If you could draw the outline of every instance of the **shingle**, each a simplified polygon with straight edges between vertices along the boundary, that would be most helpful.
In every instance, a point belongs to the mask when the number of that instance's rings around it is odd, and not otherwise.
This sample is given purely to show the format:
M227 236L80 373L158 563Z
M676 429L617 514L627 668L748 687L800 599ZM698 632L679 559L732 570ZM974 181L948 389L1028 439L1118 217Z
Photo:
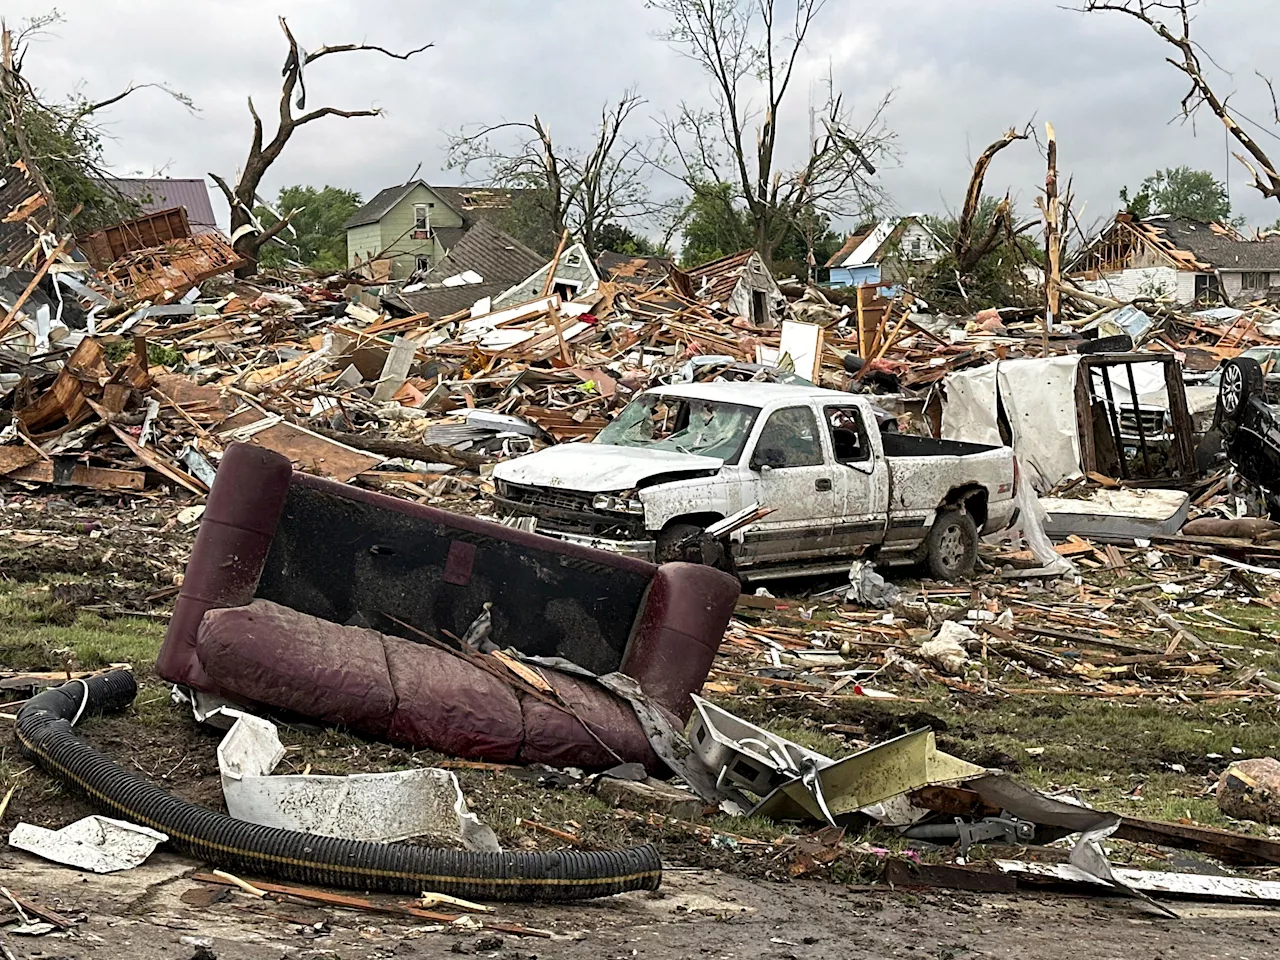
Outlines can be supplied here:
M406 184L397 185L383 189L353 214L343 225L343 230L355 227L379 222L408 192L418 185L426 185L420 179Z

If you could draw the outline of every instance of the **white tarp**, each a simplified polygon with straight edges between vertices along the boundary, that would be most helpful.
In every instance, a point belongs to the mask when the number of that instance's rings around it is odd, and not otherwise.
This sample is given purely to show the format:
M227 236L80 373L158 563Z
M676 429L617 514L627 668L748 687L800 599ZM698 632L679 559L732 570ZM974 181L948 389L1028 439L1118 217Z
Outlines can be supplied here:
M133 868L144 862L159 844L168 840L168 835L143 826L92 814L56 831L25 823L18 823L11 832L8 842L12 847L26 851L54 862L100 874Z
M1036 492L1043 493L1061 481L1082 475L1075 388L1080 355L1037 359L1022 359L998 362L980 368L948 374L944 382L944 400L942 410L942 438L995 445L1002 444L997 419L998 404L1002 402L1012 435L1012 448Z
M440 768L423 768L385 773L339 776L317 775L270 775L285 753L272 722L242 713L216 750L228 812L235 819L318 835L370 841L391 841L420 836L459 840L468 849L496 852L500 849L493 831L468 811L455 774Z

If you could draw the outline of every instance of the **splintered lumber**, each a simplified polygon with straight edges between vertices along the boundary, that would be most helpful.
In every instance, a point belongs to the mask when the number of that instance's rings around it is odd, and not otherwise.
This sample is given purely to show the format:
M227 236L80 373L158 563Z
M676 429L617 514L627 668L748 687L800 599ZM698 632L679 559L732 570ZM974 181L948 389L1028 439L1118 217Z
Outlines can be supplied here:
M140 491L144 489L146 476L144 472L88 466L76 464L66 471L61 464L40 462L5 472L4 476L10 480L80 486L107 491Z
M391 440L381 437L368 436L318 427L308 427L310 431L322 437L387 458L404 458L427 462L446 463L475 470L485 463L491 462L490 458L442 445Z
M388 914L409 916L441 923L452 923L460 918L458 914L449 914L426 910L416 906L399 902L378 900L341 894L319 889L253 880L251 885L276 899L292 897L334 907ZM483 920L484 928L516 935L549 938L550 934L546 931L516 925ZM212 873L201 872L190 876L194 881L225 886L239 886L232 879Z

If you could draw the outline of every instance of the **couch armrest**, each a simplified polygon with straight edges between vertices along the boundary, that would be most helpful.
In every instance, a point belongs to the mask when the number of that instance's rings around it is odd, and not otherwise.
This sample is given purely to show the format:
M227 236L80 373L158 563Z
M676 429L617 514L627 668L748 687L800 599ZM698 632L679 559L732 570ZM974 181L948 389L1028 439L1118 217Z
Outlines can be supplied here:
M690 694L698 691L705 681L740 593L738 579L711 567L687 563L668 563L659 566L644 600L622 660L620 671L636 680L647 694L682 720L687 720L692 710Z
M201 667L196 651L197 630L205 613L211 609L246 605L252 601L283 509L292 474L290 461L278 454L246 444L232 444L224 454L206 506L170 624L156 664L156 673L166 680L214 693L217 688Z

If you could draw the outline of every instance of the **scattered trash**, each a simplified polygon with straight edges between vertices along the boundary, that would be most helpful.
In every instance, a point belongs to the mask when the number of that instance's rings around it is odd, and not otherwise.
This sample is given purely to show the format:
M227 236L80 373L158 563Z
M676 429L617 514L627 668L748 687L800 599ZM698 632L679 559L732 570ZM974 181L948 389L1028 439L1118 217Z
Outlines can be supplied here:
M1280 761L1268 757L1264 758L1234 761L1222 773L1217 786L1217 803L1222 812L1235 819L1255 821L1270 824L1280 823Z
M50 830L27 823L19 823L10 831L9 845L49 860L95 873L107 873L130 869L143 863L159 844L169 840L167 835L143 826L97 815L91 815L58 830Z
M417 837L459 842L468 850L500 851L496 835L468 810L455 774L444 769L424 768L395 772L339 776L271 774L286 752L272 722L242 713L218 747L218 760L228 812L237 819L300 832L358 840L391 841Z

